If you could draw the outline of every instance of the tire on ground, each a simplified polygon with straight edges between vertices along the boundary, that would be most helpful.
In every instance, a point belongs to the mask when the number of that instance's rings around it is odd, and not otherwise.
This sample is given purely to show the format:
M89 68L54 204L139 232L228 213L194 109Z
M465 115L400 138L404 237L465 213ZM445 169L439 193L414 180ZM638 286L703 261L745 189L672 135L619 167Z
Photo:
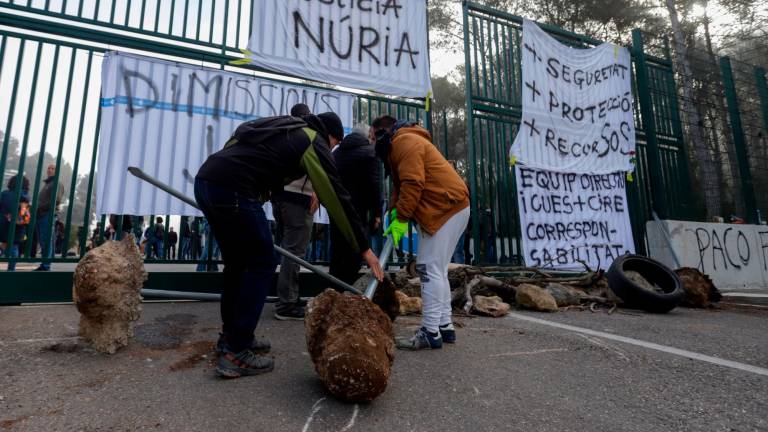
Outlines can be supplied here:
M673 309L681 303L684 293L680 279L674 272L659 262L643 256L626 254L614 260L606 275L611 290L624 301L627 307L636 308L655 313L666 313ZM658 286L663 292L650 291L631 280L624 272L635 271L644 277L650 284Z

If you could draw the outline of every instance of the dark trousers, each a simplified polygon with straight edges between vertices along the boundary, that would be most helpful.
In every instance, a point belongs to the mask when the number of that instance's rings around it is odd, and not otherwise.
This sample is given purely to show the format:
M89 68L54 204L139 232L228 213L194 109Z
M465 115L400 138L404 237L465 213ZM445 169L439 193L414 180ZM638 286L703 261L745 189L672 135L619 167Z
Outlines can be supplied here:
M331 256L329 270L331 275L349 284L353 284L360 276L360 269L362 261L361 254L352 250L347 241L335 225L331 222L330 234L331 232ZM335 289L341 291L340 287Z
M255 329L258 323L276 267L270 230L260 201L200 179L195 180L195 199L208 220L214 235L218 241L224 263L224 276L225 284L222 290L221 311L224 333L235 353L249 347L253 341Z
M309 212L310 206L307 198L306 203L299 200L273 200L273 213L276 223L280 246L297 256L304 257L310 238L313 222L313 215ZM295 307L299 299L299 280L300 266L294 262L283 258L277 283L278 302L275 307L277 312L286 312Z

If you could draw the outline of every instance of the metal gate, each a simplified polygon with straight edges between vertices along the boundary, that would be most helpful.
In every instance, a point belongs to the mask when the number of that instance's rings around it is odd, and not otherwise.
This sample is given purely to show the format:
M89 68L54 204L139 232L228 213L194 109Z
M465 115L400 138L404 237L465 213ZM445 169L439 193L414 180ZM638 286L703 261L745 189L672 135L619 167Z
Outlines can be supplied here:
M514 172L507 162L507 154L517 132L521 116L521 52L522 18L471 2L464 2L463 10L468 137L468 158L472 214L472 234L475 263L523 264ZM635 126L637 133L637 160L635 178L628 188L630 214L637 251L645 252L645 222L649 219L654 208L661 218L686 219L693 217L693 204L690 194L690 178L677 102L673 70L669 52L662 58L644 52L642 32L634 30L632 47ZM567 45L583 48L597 45L602 42L552 26L540 25L551 35Z
M0 0L0 100L4 101L0 106L0 169L4 189L9 178L26 176L30 181L32 228L40 222L35 219L39 192L47 165L56 165L55 181L61 183L65 193L58 221L52 221L40 229L57 237L61 246L53 256L53 263L77 262L87 249L87 240L98 223L99 237L103 238L108 219L94 215L94 177L99 140L99 95L102 54L109 50L122 50L147 56L248 74L266 72L254 67L230 64L243 57L238 48L246 46L252 27L251 0L98 0L92 1L46 0ZM378 115L387 113L421 122L430 128L430 118L422 101L358 94L354 106L355 122L369 122ZM27 272L12 273L0 272L0 293L10 286L42 290L33 277L56 278ZM39 262L31 241L26 241L18 258L10 258L10 247L0 258L0 262ZM210 254L190 260L147 260L159 263L195 263L213 260ZM0 303L12 301L14 297L6 292L0 298ZM287 80L270 74L269 79L281 82ZM311 259L323 261L321 254L316 253ZM323 85L303 82L302 85L319 87ZM59 286L65 294L70 286ZM21 194L21 181L15 193ZM39 298L51 300L50 295Z

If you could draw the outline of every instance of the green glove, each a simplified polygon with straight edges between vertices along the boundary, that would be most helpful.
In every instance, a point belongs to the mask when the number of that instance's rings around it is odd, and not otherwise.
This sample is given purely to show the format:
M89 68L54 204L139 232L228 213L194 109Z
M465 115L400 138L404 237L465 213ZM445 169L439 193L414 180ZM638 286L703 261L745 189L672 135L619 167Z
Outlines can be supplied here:
M396 209L393 209L390 214L390 221L389 225L387 229L384 233L385 237L389 235L392 235L395 245L399 245L400 241L408 229L408 222L402 222L397 219L397 213Z

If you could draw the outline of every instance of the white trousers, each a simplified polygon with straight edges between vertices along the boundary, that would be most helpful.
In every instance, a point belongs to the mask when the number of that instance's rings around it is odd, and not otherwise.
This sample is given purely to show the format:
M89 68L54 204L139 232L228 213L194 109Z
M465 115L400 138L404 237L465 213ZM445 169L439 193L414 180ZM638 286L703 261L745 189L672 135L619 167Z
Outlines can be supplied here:
M457 243L469 220L470 208L466 207L451 217L434 235L430 235L421 229L419 233L419 243L416 262L416 268L421 280L421 291L423 304L422 319L422 326L431 332L437 332L439 326L451 324L451 293L448 278L448 266Z

